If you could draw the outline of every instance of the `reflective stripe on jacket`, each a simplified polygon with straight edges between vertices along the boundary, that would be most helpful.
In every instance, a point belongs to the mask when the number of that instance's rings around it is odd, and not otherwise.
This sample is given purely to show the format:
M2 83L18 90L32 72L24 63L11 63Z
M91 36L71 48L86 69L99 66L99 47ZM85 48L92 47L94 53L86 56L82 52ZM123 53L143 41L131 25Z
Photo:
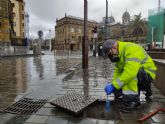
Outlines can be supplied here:
M153 60L151 58L142 47L134 43L126 42L122 42L118 41L118 45L120 61L116 63L115 62L115 67L113 79L112 83L116 89L118 89L122 88L123 92L125 92L125 94L129 94L129 93L133 94L137 94L138 90L137 83L138 82L137 77L138 70L142 67L143 67L145 71L149 73L154 80L156 75L155 73L157 68L156 67L154 64Z

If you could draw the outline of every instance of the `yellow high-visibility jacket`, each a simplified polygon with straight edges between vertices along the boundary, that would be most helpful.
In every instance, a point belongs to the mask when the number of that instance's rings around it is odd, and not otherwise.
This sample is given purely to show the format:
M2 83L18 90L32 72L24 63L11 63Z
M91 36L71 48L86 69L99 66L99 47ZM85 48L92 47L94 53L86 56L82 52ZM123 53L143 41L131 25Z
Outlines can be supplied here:
M122 89L123 94L138 94L138 89L137 84L138 82L137 78L137 74L140 68L143 67L146 72L149 73L152 78L155 79L156 75L156 73L155 75L157 69L152 59L151 58L141 46L137 44L129 42L122 42L118 41L118 45L119 55L120 60L116 63L115 62L115 67L114 74L112 82L113 86L117 89Z

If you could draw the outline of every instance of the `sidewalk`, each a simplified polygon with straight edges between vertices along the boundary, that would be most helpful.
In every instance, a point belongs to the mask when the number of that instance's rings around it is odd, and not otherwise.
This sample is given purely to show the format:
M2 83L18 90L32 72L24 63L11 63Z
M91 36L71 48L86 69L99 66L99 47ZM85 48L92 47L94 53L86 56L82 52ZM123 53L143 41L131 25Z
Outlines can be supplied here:
M48 103L43 106L39 111L31 116L24 124L31 124L35 123L46 124L136 124L138 119L143 116L159 107L165 107L165 97L161 95L157 88L152 85L153 93L153 102L147 104L144 98L144 94L141 94L141 97L142 107L138 110L132 113L125 113L119 112L119 111L115 104L111 104L111 111L108 113L106 113L105 108L105 102L104 102L91 106L86 110L84 112L80 117L76 117L69 114L56 108ZM104 90L105 82L111 80L113 72L112 67L113 69L113 64L108 61L110 60L105 61L101 58L96 58L90 57L89 62L88 76L84 78L83 70L79 67L68 77L64 79L62 87L56 95L54 95L54 98L50 100L50 101L64 95L69 91L75 91L83 94L85 93L94 97L104 100L106 99L106 96ZM160 113L148 120L149 124L161 124L165 123L165 113ZM109 99L113 100L113 94Z
M49 102L61 96L62 96L71 91L75 91L83 94L87 94L97 98L105 101L106 95L104 91L104 87L106 82L112 80L113 70L113 64L108 60L104 61L102 58L98 58L90 57L89 60L89 67L87 72L84 76L84 70L81 69L81 58L78 58L78 55L74 60L73 57L69 58L57 56L55 59L53 55L48 56L46 55L40 58L33 58L33 62L36 67L36 71L39 72L39 80L34 73L34 69L32 67L32 76L29 81L29 92L23 96L26 98L39 99L47 99L48 101L42 108L32 115L24 115L4 114L0 115L1 122L9 124L16 124L20 123L29 124L136 124L138 119L149 112L154 110L159 107L165 107L165 96L161 95L159 91L156 87L152 85L153 95L153 102L149 103L146 103L143 92L141 96L142 107L139 110L132 113L123 113L118 110L115 103L111 102L111 109L108 114L105 110L105 102L100 102L91 106L81 114L77 117L74 116L66 112L62 111L51 105ZM165 124L165 113L159 113L147 121L148 124ZM115 96L111 95L109 99L113 100ZM28 63L33 67L31 64L31 59L29 59L27 63ZM70 69L66 70L65 66ZM35 64L39 62L39 65ZM56 62L56 65L53 63ZM53 67L57 67L56 69ZM55 77L55 73L57 74Z
M28 48L23 46L11 46L6 48L0 49L0 58L15 57L30 57L40 55L38 54L33 54L33 51L32 50L28 50ZM44 55L44 53L40 54L43 55Z

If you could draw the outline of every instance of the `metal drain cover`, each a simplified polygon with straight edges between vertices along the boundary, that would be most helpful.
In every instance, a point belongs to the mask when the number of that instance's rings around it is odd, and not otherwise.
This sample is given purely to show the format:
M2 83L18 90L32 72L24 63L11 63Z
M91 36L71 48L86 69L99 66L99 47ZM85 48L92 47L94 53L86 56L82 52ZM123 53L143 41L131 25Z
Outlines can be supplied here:
M5 112L16 114L31 114L36 112L48 101L46 100L37 100L26 98L24 98L22 99L8 107L9 108L4 109L4 113Z
M52 101L51 103L50 101L50 104L62 109L73 113L76 114L80 113L83 110L88 106L97 101L97 99L90 96L86 97L86 96L75 92L71 92L71 93L65 95Z

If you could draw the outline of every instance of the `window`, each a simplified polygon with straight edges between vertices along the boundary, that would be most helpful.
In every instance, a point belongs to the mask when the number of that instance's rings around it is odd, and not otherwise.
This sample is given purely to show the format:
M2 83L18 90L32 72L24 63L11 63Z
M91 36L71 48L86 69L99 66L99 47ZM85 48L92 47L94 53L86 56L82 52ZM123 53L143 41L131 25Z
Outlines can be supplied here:
M76 39L76 37L74 36L72 36L72 40L75 41Z
M13 26L16 26L16 22L13 22Z
M73 28L70 29L71 32L75 32L75 29Z
M22 14L22 19L24 19L24 14Z
M16 36L16 32L14 32L14 36Z
M6 33L10 33L10 30L8 29L6 29Z
M78 29L78 33L81 33L81 29Z
M2 25L2 24L0 21L0 29Z
M22 23L23 28L24 27L24 23Z
M14 12L12 13L13 17L16 17L16 14Z
M15 6L15 4L13 2L12 5L13 9Z

